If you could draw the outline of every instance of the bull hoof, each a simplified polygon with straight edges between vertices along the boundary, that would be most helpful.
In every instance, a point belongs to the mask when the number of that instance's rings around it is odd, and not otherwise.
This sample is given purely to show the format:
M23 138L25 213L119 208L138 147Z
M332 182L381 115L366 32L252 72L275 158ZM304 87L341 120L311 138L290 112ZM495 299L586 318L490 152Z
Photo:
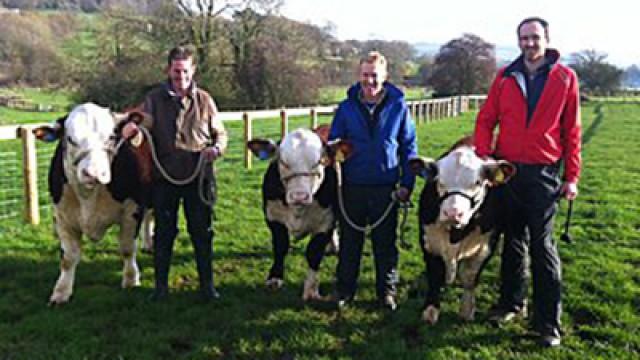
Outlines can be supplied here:
M53 307L63 305L69 302L69 301L71 294L65 294L58 292L54 292L51 296L48 303L48 306Z
M422 317L423 321L430 325L434 325L438 322L439 314L439 309L432 305L429 305L423 312Z
M466 308L462 308L459 314L461 318L465 321L469 322L474 321L475 317L475 309L473 308L470 309Z
M141 283L139 279L134 279L136 280L123 280L121 286L124 289L129 289L142 286L141 285Z
M463 297L463 299L459 312L459 316L464 320L469 322L474 320L475 318L475 300L476 299Z
M278 290L282 288L284 284L284 280L279 278L271 278L267 279L265 284L268 289L273 290Z
M137 287L141 286L140 278L139 274L135 274L137 275L123 277L122 281L121 286L124 289Z
M324 302L329 301L329 297L321 295L317 289L314 291L304 291L302 298L304 302L311 301L320 301Z

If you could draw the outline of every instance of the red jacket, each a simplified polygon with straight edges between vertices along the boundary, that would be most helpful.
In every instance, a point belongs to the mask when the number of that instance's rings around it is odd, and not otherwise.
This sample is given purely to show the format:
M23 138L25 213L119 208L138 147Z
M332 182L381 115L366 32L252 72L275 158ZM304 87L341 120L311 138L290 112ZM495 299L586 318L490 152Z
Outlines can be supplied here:
M581 161L581 129L578 79L573 70L559 63L552 65L542 93L527 126L527 101L514 74L505 74L506 67L500 70L489 91L488 97L477 117L474 136L477 155L483 157L491 155L516 163L533 164L552 164L563 158L565 165L564 181L577 183L580 175ZM494 129L499 123L499 130L494 150L492 146ZM549 50L556 54L555 50Z

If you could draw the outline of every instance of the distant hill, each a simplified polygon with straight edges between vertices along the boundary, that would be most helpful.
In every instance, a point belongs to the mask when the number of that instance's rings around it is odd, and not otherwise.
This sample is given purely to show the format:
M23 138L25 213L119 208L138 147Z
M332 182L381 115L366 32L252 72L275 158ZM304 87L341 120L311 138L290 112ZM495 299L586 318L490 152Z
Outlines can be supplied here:
M520 50L517 46L496 45L496 53L497 63L498 67L506 65L512 61L520 55ZM424 42L417 43L413 43L412 45L416 50L419 55L434 55L439 52L440 48L443 44ZM561 63L568 64L570 59L570 54L564 54L560 60Z
M498 65L501 65L509 62L516 58L520 54L520 50L515 46L510 46L496 45L496 54ZM439 52L440 48L443 44L436 43L422 42L412 44L420 56L424 54L429 55L434 55Z

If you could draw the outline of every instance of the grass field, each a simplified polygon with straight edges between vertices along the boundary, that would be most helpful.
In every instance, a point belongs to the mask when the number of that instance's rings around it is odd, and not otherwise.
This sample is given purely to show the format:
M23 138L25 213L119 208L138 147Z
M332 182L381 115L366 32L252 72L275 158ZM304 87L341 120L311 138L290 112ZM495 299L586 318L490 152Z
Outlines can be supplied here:
M573 244L559 244L565 282L563 326L566 333L562 348L542 351L527 334L524 320L503 328L490 327L482 317L495 300L498 287L496 271L499 259L495 256L482 278L478 293L478 320L468 324L456 317L461 288L451 288L445 293L440 323L432 328L420 321L424 279L422 257L418 248L415 208L408 223L407 239L412 243L411 249L402 249L400 257L400 308L392 314L376 308L370 245L365 250L356 305L339 313L329 304L304 304L300 298L306 268L303 253L306 240L295 241L287 261L287 284L280 292L269 292L262 286L270 264L270 240L260 207L260 181L267 164L254 159L254 170L243 170L240 122L226 123L232 138L230 153L219 165L219 201L216 207L215 279L223 298L216 304L200 304L197 297L197 278L190 242L183 230L177 239L170 280L172 292L169 302L160 304L147 302L153 283L152 258L141 253L142 287L128 292L119 288L121 263L117 257L115 237L109 236L99 243L86 243L77 274L74 297L68 305L51 309L45 305L58 273L58 244L53 235L49 218L39 227L26 226L17 221L0 221L0 359L334 359L640 359L640 185L640 161L636 146L640 130L640 105L599 104L583 107L585 141L583 175L578 199L574 207ZM435 157L473 127L473 113L460 117L419 126L420 154ZM322 291L332 291L336 257L327 257L322 266ZM254 123L255 131L264 136L277 136L279 125L278 121ZM293 119L290 129L307 124L309 119ZM565 211L564 202L555 231L558 236Z

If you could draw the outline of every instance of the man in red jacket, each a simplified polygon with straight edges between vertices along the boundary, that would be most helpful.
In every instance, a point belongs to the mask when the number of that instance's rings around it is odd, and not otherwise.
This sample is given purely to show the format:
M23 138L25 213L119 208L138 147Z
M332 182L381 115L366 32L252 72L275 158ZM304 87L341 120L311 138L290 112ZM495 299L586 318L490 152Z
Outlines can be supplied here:
M561 264L556 245L552 237L553 221L557 208L557 200L561 195L572 201L576 196L581 163L580 146L581 142L578 79L571 69L559 63L559 52L547 47L549 42L548 23L539 17L525 18L517 27L518 43L522 53L513 63L500 70L490 89L486 103L478 114L474 135L477 154L482 157L493 156L510 161L517 165L517 173L502 190L505 213L505 236L502 254L500 300L488 315L494 322L504 322L526 313L526 298L527 286L525 257L529 252L533 277L533 327L540 335L540 343L544 346L560 346L561 284ZM564 163L564 175L560 180L560 163ZM493 134L497 125L499 129L495 143Z

